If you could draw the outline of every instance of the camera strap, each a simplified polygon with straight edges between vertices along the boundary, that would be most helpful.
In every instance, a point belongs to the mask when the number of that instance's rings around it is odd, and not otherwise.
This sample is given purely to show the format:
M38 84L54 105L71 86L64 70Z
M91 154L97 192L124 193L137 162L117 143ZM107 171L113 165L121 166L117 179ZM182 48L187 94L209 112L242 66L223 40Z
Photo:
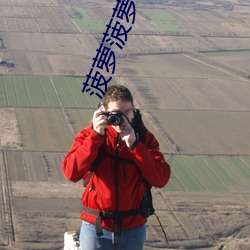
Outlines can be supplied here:
M102 157L104 153L105 145L106 138L104 138L104 142L102 144L99 148L98 150L98 154L93 163L92 164L91 169L88 174L86 178L83 182L83 186L86 187L90 180L93 174L96 170Z

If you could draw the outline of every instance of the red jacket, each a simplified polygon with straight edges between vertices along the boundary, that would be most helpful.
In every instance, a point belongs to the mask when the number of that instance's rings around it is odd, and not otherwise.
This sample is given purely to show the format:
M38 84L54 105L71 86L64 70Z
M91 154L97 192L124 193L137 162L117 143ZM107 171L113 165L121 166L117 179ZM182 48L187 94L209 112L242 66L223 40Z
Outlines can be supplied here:
M84 206L102 211L111 212L120 211L126 211L139 208L145 189L144 183L142 176L153 186L160 188L164 187L167 183L170 177L170 167L164 159L163 155L159 151L159 145L153 134L146 130L144 142L139 141L131 151L127 148L125 143L121 143L117 148L119 157L126 158L118 163L118 191L116 187L114 158L102 156L99 165L90 180L82 195L82 202ZM76 136L72 147L63 160L62 169L66 178L74 182L76 182L82 179L86 179L87 175L91 168L91 165L97 156L99 148L105 140L105 147L104 152L115 156L118 134L111 126L107 128L105 137L98 134L94 131L91 125L84 129ZM123 218L121 230L133 228L144 224L147 220L140 214ZM114 231L115 223L113 219L102 219L101 226L109 230ZM96 220L96 216L85 212L81 212L81 218L95 225ZM131 164L132 160L135 164Z

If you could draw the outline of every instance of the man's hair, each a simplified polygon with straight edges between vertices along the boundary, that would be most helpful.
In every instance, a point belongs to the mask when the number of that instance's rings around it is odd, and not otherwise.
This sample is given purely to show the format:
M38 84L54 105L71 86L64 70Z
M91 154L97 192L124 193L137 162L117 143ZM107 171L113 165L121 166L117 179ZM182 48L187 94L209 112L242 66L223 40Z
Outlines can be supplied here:
M108 87L103 98L102 103L105 108L107 108L109 102L124 101L131 102L132 106L133 104L133 97L129 89L122 85L113 85Z

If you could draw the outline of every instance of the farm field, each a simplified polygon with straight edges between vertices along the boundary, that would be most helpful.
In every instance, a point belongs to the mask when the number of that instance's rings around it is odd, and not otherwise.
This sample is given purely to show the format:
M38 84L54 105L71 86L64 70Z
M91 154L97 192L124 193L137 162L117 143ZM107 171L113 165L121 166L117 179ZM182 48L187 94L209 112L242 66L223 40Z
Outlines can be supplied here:
M207 35L213 37L213 36L224 37L228 36L235 37L240 36L244 37L244 36L248 37L249 28L248 25L238 23L239 17L237 19L237 11L228 13L226 11L222 11L219 15L219 8L214 11L207 11L203 9L193 11L193 8L183 8L177 11L175 9L171 9L166 8L165 10L175 21L175 22L182 30L190 32L195 32L198 34ZM242 13L247 12L247 8L242 7ZM233 39L230 40L233 41Z
M120 81L125 82L136 91L137 100L142 102L137 104L147 110L166 110L217 111L248 111L250 103L249 82L248 80L228 72L223 69L208 64L192 56L180 54L174 55L165 54L156 56L154 55L137 57L133 62L126 60L119 70Z
M0 132L1 130L0 137L0 148L3 149L20 149L21 147L21 141L18 126L18 122L16 116L15 109L13 108L0 108Z
M199 156L176 156L170 157L166 156L172 167L172 177L170 182L166 189L170 191L204 192L217 192L221 193L228 192L237 192L237 190L244 190L244 188L249 189L248 182L249 182L250 168L249 162L250 158L249 156L213 156L201 155Z
M223 64L224 64L231 65L229 66L236 68L234 69L239 69L248 73L249 75L250 70L249 63L248 63L250 56L250 51L246 50L248 51L240 51L230 52L232 51L217 52L211 53L213 52L207 53L205 55Z
M231 177L228 173L231 165L234 161L239 165L243 159L249 161L249 157L243 158L225 157L189 156L174 156L170 161L172 165L173 173L171 180L166 193L156 189L153 190L155 206L168 235L171 245L178 244L179 239L185 232L187 239L192 236L193 244L201 244L199 239L208 233L209 237L218 233L224 228L228 226L227 222L230 218L230 226L239 227L240 223L246 223L246 201L240 205L235 201L235 196L232 196L232 189L235 195L248 190L248 186L242 184L238 177L245 174L237 172L238 176ZM42 153L22 152L7 152L5 156L9 174L12 181L12 197L13 203L16 240L15 244L22 246L33 247L26 242L30 239L43 239L40 244L47 244L46 247L53 243L60 245L64 228L74 227L79 224L78 216L79 196L82 188L81 183L73 184L65 181L60 170L60 162L63 156L63 153L40 152ZM161 236L161 232L157 221L152 217L148 226L149 232L148 245L159 246L164 243L163 238L156 243L150 243L158 232ZM41 219L40 227L33 227L33 231L28 230L31 220L39 222ZM227 171L215 168L212 170L209 166L214 167L214 161L219 166L224 165ZM199 170L194 176L189 174L185 175L185 171L195 171ZM213 179L210 181L206 178L204 183L200 183L202 175ZM185 187L185 192L192 200L182 196L183 187ZM51 221L54 223L50 226L52 233L46 229ZM209 232L206 228L204 222L209 226ZM61 230L54 230L57 225ZM170 212L165 213L163 207ZM187 177L194 178L191 182ZM198 216L202 210L203 216ZM211 204L205 208L204 207L207 203ZM222 232L226 235L229 232ZM203 175L199 172L203 170ZM22 230L23 226L26 230Z
M238 112L208 111L187 111L149 110L150 114L155 117L155 121L159 124L161 131L171 138L173 138L179 153L188 154L203 154L214 155L218 154L227 155L248 155L250 147L249 141L244 139L248 137L249 132L250 116L249 112ZM190 132L195 130L195 134Z
M17 109L17 119L19 123L20 127L20 133L22 140L23 149L26 150L49 151L59 151L68 150L69 146L72 139L71 135L64 118L63 114L61 110L57 110L47 109L49 110L41 109Z
M135 106L141 109L146 126L157 138L162 152L172 168L172 175L169 183L164 189L152 189L156 211L167 234L169 245L164 240L164 236L155 216L150 217L147 226L148 231L145 250L176 249L222 250L227 249L240 250L249 249L250 235L249 209L250 205L250 144L248 139L250 132L250 104L249 55L250 48L249 23L250 4L246 1L223 2L205 1L147 1L137 0L136 5L136 18L123 50L113 47L116 57L116 70L111 83L119 83L128 86L134 94ZM2 63L0 67L0 249L50 250L63 248L63 232L79 229L80 196L83 188L81 182L71 183L64 178L61 169L62 159L73 143L74 135L89 123L100 100L97 96L81 92L86 76L89 72L107 24L111 18L116 1L58 0L0 0L0 59L15 64L11 69Z
M3 2L1 6L0 27L0 32L4 34L3 43L6 48L5 56L16 63L16 67L12 74L76 75L84 76L89 70L91 61L105 30L105 25L112 15L112 4L107 2L103 5L100 1L83 5L80 0L74 4L66 1L60 4L55 1L47 1L46 4L38 1L30 3L22 1L14 8ZM249 48L249 27L240 21L237 12L231 12L228 16L223 12L198 10L194 11L188 9L164 7L160 9L138 7L136 22L128 36L128 41L124 50L115 49L118 56L127 56L151 53L176 53L194 51L210 51L227 49L232 50L245 50ZM164 27L159 27L153 22L163 22ZM241 11L244 19L246 8ZM177 30L182 30L181 36ZM174 27L179 27L176 31Z
M141 14L151 21L160 29L167 32L172 33L176 35L182 35L183 33L183 31L178 27L174 24L174 22L173 17L162 10L154 9L140 9L140 14Z
M85 77L74 77L52 76L33 76L29 75L23 76L9 75L11 76L4 76L0 77L0 106L17 107L93 107L97 107L99 101L90 97L89 94L82 93L83 85L84 80L85 82Z

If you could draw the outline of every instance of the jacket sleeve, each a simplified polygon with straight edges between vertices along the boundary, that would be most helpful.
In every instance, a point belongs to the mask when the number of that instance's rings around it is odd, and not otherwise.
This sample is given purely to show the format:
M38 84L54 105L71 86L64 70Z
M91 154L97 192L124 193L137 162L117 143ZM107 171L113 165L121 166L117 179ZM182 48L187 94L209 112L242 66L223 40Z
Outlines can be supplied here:
M165 160L163 155L160 151L158 142L155 138L153 134L146 130L144 142L139 141L136 145L131 151L133 157L143 176L148 182L150 185L160 188L164 187L168 182L170 177L171 171L170 167Z
M99 147L101 146L104 141L105 137L98 134L90 127L83 130L75 137L74 142L70 150L66 155L62 163L62 170L65 177L69 180L76 182L83 178L85 174L89 171L94 160L97 156Z

